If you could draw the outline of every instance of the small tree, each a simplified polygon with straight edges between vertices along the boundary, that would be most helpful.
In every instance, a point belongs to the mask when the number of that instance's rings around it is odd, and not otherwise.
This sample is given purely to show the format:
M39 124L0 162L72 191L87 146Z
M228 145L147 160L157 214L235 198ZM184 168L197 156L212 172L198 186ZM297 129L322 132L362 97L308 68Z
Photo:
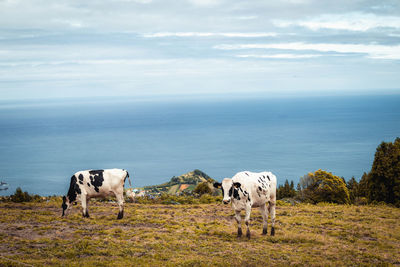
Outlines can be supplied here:
M361 179L362 185L366 190L366 195L369 201L382 201L400 206L400 138L396 138L395 142L382 142L376 150L374 161L370 173Z
M18 187L13 195L11 195L11 201L19 203L24 202L28 202L32 200L32 197L27 193L29 192L23 192L21 188L19 187Z
M289 186L289 183L287 179L285 180L284 186L280 185L278 186L277 191L277 199L288 198L292 198L296 195L296 191L294 188L294 184L292 180Z
M355 203L356 198L360 196L359 184L353 176L347 183L347 188L349 192L350 200L351 203Z
M198 184L193 191L195 193L200 195L207 194L211 194L212 192L212 191L208 183L209 182L202 182Z
M300 184L302 191L303 200L308 201L313 203L322 202L331 202L335 203L344 204L350 203L350 198L348 190L345 183L342 178L334 175L332 173L321 170L318 170L313 173L303 176L300 180Z

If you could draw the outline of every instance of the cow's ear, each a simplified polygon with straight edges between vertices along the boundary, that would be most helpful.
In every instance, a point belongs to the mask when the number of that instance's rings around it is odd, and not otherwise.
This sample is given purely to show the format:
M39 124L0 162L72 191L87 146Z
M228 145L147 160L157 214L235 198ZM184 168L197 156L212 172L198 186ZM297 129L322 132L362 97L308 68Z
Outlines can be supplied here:
M235 182L233 183L234 187L238 188L242 185L238 182Z
M216 182L212 185L216 188L221 188L222 184L218 182Z

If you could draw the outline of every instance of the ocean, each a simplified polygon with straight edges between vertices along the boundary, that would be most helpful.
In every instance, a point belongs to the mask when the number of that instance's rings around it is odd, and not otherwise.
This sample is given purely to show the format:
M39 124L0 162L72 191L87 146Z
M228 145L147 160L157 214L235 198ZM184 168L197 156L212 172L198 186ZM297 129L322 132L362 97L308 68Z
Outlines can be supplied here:
M61 195L67 192L70 178L76 171L88 169L123 168L129 171L133 185L137 187L167 182L170 178L198 168L217 180L231 176L240 171L272 171L278 177L278 183L283 184L286 179L298 182L301 176L319 169L327 170L347 180L353 176L357 179L370 170L376 148L382 141L391 141L400 136L400 95L379 96L289 97L282 98L256 97L202 97L142 99L128 98L124 99L112 98L21 101L0 101L0 180L9 184L8 191L0 191L1 195L13 194L18 186L24 191L42 195Z

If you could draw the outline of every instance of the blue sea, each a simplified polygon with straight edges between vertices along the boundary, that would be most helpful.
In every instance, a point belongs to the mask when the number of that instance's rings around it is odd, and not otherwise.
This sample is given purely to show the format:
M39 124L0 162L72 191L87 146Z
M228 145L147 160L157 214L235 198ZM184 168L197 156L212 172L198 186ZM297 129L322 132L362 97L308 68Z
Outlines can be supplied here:
M0 192L4 196L14 193L17 186L28 192L44 195L59 195L67 193L70 176L77 171L87 169L124 168L130 172L133 185L139 187L167 182L170 178L198 168L217 180L233 176L236 172L246 170L258 172L266 170L274 172L281 184L287 179L297 183L300 177L319 168L348 179L353 176L359 179L363 173L370 170L376 148L382 141L392 141L400 135L400 95L386 96L286 97L282 98L256 97L199 97L144 99L128 98L124 99L112 98L19 101L0 101L0 180L9 183L9 190Z

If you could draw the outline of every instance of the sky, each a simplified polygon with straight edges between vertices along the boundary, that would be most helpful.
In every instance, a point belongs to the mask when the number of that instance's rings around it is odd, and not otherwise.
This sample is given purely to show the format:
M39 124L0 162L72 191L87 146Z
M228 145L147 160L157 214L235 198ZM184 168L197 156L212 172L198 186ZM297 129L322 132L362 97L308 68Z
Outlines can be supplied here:
M335 1L321 0L244 1L228 0L78 0L65 1L43 0L0 0L0 99L41 99L46 98L123 96L202 95L260 94L273 96L292 95L358 94L375 94L400 93L400 1L340 0Z

